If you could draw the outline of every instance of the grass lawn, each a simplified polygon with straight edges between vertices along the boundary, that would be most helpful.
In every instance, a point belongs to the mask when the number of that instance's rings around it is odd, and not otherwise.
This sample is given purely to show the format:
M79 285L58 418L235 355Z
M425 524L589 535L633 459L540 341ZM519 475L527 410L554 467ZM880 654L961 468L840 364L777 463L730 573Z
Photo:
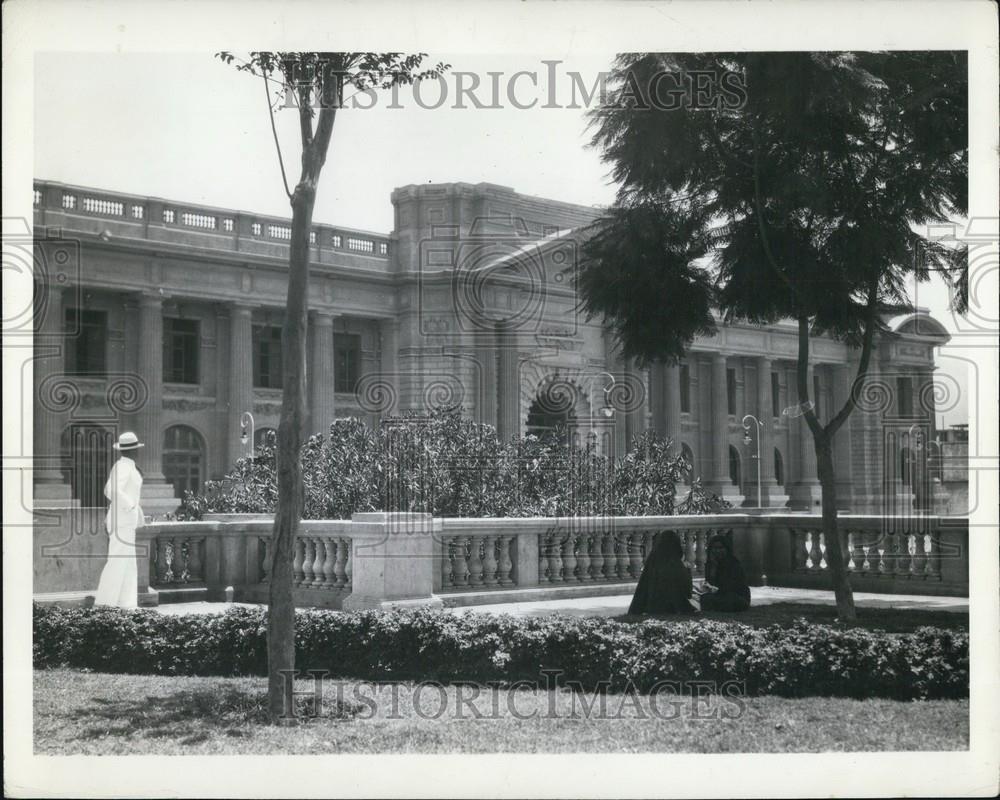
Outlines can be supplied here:
M857 607L857 620L849 624L837 621L836 606L807 603L775 603L766 605L753 606L745 612L737 613L705 612L683 619L706 619L723 622L738 623L759 627L773 625L789 626L803 616L808 622L841 627L858 627L898 633L911 632L920 627L927 626L964 631L968 630L968 613L930 609L918 609ZM613 618L627 623L649 618L623 615ZM677 616L660 618L676 620Z
M967 749L969 740L967 700L910 702L821 698L787 699L778 697L681 699L665 697L606 695L603 709L598 696L537 689L511 691L472 686L439 687L408 683L380 685L350 681L324 681L319 714L291 728L265 724L265 679L172 677L101 674L62 669L36 671L34 678L35 752L41 754L194 754L386 752L442 753L461 752L794 752ZM307 694L315 688L310 680L295 685Z

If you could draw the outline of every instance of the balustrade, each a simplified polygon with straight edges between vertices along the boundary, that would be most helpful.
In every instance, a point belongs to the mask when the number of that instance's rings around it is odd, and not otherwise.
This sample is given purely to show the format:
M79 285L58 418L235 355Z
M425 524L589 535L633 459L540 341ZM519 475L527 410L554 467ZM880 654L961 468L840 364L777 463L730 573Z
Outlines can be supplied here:
M846 531L846 546L844 554L848 571L853 574L886 579L939 579L941 575L939 540L929 533L884 532L872 529L860 529L849 527ZM812 574L825 573L829 568L825 536L819 528L794 527L789 529L792 552L792 571Z
M157 536L148 540L149 585L162 587L174 584L198 584L204 581L204 558L205 536Z

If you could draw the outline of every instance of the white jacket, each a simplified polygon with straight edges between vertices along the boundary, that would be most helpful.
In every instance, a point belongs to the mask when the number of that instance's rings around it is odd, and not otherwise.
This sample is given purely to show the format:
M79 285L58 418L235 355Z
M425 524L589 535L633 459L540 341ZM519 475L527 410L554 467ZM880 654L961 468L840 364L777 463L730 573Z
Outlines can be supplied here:
M112 467L104 492L110 503L106 520L106 524L109 534L116 529L135 529L143 524L144 517L139 501L143 480L133 460L126 456L121 456Z

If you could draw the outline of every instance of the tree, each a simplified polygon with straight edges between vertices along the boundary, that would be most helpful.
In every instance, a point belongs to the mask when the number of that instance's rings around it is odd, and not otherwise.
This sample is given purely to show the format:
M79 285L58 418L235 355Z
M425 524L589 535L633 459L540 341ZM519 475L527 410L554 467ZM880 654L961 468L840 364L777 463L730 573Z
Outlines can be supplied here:
M584 248L579 280L583 307L590 316L603 316L616 332L625 356L641 363L677 361L695 336L714 333L716 310L724 320L765 324L789 318L798 322L797 390L816 451L827 559L841 619L854 619L854 605L838 522L832 441L857 404L877 336L885 327L884 316L908 309L907 279L926 280L935 269L955 288L955 307L964 309L967 283L964 252L922 238L914 228L967 211L967 72L964 52L658 54L624 54L614 62L607 100L592 113L593 139L619 188L615 204L596 224ZM846 403L821 421L809 399L808 372L810 337L823 333L860 348L859 367Z
M337 113L345 104L345 88L368 94L441 74L449 66L439 63L435 68L419 71L426 54L322 52L251 52L247 61L238 61L236 69L262 77L285 190L292 209L288 287L285 318L282 333L283 393L277 440L277 501L269 555L270 571L268 622L268 711L275 723L292 719L295 611L292 590L293 551L303 507L303 482L300 455L306 411L306 334L307 330L310 232L319 179L327 157ZM300 176L293 190L289 189L275 124L270 85L273 79L278 85L277 100L298 111L301 152ZM227 65L237 60L230 52L216 54Z

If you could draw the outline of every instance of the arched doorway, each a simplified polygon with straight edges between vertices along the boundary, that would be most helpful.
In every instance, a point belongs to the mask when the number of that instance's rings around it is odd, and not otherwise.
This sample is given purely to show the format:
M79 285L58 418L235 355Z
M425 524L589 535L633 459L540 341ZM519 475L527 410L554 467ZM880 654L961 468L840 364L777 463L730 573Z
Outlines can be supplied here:
M553 380L543 385L529 407L525 433L541 437L550 436L560 431L566 442L570 442L571 430L577 419L576 407L578 399L578 390L570 383Z
M61 438L61 457L64 482L70 485L73 497L84 507L103 507L107 503L103 489L108 477L111 465L115 457L112 447L116 440L114 432L110 429L90 422L69 425L63 432Z
M163 472L166 480L173 485L175 497L183 499L185 491L196 493L200 490L204 475L204 445L201 437L195 429L185 425L174 425L164 431Z

